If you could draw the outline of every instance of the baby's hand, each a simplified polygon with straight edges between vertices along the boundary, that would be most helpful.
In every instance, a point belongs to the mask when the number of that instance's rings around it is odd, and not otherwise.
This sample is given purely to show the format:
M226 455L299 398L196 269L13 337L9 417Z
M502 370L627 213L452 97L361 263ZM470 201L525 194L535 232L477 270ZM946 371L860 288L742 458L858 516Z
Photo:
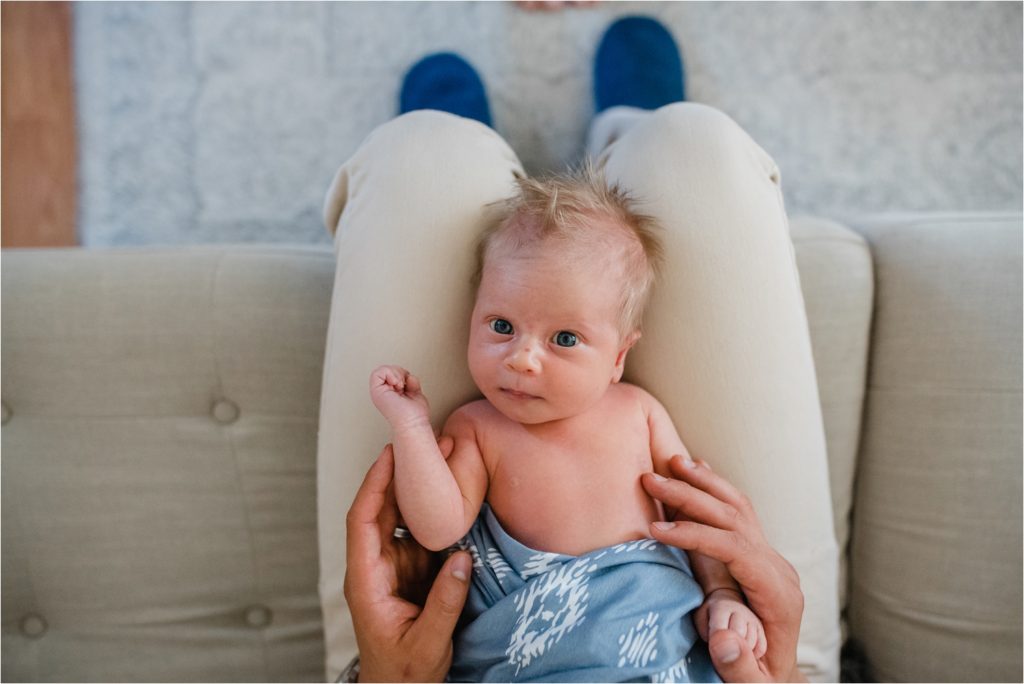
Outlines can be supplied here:
M767 651L767 642L761 621L745 603L737 590L723 588L711 592L695 615L695 625L702 638L707 642L714 632L725 629L731 629L742 637L752 650L755 658L761 658Z
M373 403L395 429L425 421L429 424L429 406L418 379L406 370L397 366L381 366L374 370L370 378L370 392Z

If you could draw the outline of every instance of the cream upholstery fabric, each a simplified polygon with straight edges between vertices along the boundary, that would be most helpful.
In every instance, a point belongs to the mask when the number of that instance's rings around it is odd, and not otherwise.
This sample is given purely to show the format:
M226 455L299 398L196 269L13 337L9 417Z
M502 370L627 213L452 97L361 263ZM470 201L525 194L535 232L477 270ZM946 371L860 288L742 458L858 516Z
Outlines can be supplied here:
M3 251L3 454L2 463L3 681L321 681L323 649L316 583L315 428L333 258L324 250L205 247L189 249Z
M334 260L328 252L275 246L39 251L4 250L2 257L2 507L3 681L318 681L324 679L317 579L313 457L325 332ZM1021 680L1020 215L890 220L865 228L879 264L871 392L857 484L851 596L851 635L865 642L883 680ZM862 371L868 260L858 237L830 222L797 218L791 226L811 334L829 449L837 535L842 540L850 452L856 442L858 380Z
M835 532L840 551L840 606L845 610L848 567L846 551L849 539L850 516L853 505L853 484L860 433L869 349L869 340L873 301L873 275L871 255L867 244L862 236L834 222L814 217L795 217L790 225L808 318L828 449L830 482Z
M627 363L627 376L654 392L674 414L687 445L751 495L773 542L800 570L808 599L799 659L815 679L837 679L839 646L837 564L824 437L805 313L774 163L726 116L706 106L684 104L667 107L620 134L606 153L609 175L638 192L665 227L670 268L651 309L645 337ZM344 515L363 473L389 436L388 427L367 398L367 379L375 364L400 363L422 376L437 427L456 405L476 396L464 360L467 321L472 297L469 281L481 206L508 193L516 158L496 134L478 124L435 112L415 112L380 126L338 173L325 204L325 222L336 234L337 271L325 363L319 454L321 582L328 656L328 678L333 678L356 650L342 596Z
M964 215L885 219L865 226L876 267L876 303L872 344L873 354L866 408L863 444L858 466L851 563L850 623L852 635L862 641L881 681L1020 681L1022 677L1022 498L1021 379L1022 373L1021 216Z

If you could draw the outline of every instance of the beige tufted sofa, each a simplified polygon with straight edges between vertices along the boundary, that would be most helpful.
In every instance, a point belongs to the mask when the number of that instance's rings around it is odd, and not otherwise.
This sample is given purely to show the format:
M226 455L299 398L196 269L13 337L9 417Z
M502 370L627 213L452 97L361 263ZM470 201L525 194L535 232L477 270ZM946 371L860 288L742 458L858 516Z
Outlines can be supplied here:
M7 681L316 681L324 679L321 608L317 590L316 445L321 368L335 259L328 250L277 246L209 246L110 250L3 251L2 259L2 680ZM810 323L828 443L837 537L845 554L842 582L847 634L866 656L870 676L893 681L1022 680L1022 301L1022 235L1020 214L896 215L852 222L856 230L816 218L795 219L792 231Z

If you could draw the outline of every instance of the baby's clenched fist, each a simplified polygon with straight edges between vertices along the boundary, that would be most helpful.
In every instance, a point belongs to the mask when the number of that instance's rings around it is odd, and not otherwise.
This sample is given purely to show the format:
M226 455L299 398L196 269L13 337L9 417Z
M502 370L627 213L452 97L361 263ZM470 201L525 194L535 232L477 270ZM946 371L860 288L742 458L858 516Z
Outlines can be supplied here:
M746 604L737 590L729 589L717 589L707 596L704 603L695 615L695 626L703 639L708 642L712 633L721 630L730 629L738 634L752 651L755 658L761 658L767 651L767 642L763 626L760 620Z
M379 367L372 372L370 379L370 393L373 403L395 429L425 420L429 422L429 404L422 391L420 381L407 370L398 366L385 365Z

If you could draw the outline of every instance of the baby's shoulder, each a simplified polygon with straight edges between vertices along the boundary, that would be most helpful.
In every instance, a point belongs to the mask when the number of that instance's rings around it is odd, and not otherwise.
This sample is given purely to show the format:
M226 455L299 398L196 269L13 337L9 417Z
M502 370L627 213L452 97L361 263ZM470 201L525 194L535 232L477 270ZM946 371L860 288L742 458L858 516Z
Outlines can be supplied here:
M618 401L629 402L637 404L646 411L654 404L657 404L657 400L648 392L644 389L635 384L624 382L620 382L610 386Z
M463 405L454 411L447 420L445 426L445 432L450 433L465 431L476 431L494 422L500 415L493 406L485 399L480 399Z
M661 402L646 390L636 385L629 383L620 382L614 385L618 390L622 406L632 406L636 408L643 419L649 423L652 421L657 422L663 421L669 415Z

